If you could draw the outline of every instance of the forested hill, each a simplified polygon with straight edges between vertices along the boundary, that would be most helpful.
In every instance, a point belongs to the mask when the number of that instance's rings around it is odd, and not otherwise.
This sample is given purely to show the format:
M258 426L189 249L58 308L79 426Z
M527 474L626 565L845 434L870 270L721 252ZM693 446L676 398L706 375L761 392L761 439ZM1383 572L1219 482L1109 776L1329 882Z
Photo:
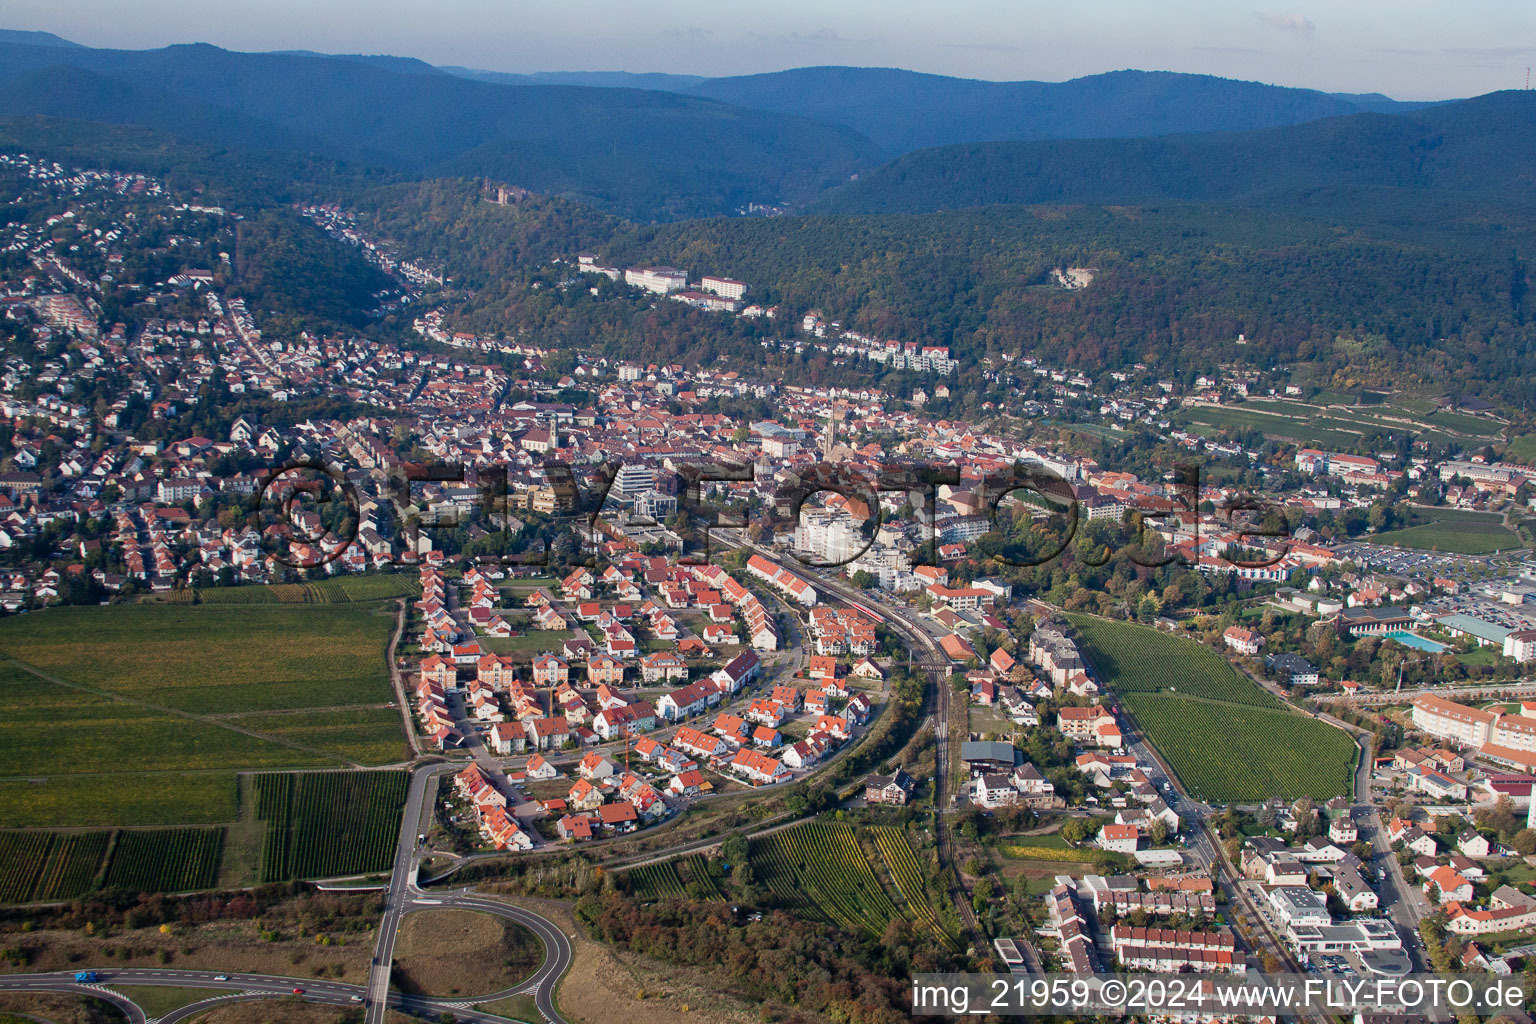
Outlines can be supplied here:
M1016 203L1134 203L1172 199L1288 205L1301 202L1314 190L1405 189L1460 196L1519 197L1536 184L1536 91L1507 91L1397 114L1367 113L1260 131L1136 139L1003 142L940 147L911 153L822 198L817 208L837 213L892 213Z
M157 128L189 140L353 161L420 176L451 174L487 175L538 191L569 194L601 207L642 219L725 213L749 203L800 202L885 159L879 148L849 129L782 114L737 108L708 99L659 91L536 84L516 86L471 80L391 59L240 53L200 44L136 52L0 42L0 114L50 116Z
M1517 406L1536 398L1536 349L1529 269L1516 254L1532 249L1533 229L1518 219L1444 217L1425 209L1424 223L1349 230L1330 220L1210 204L1103 207L999 207L911 216L732 218L640 225L594 216L554 200L503 207L481 201L475 183L424 182L367 191L356 200L370 231L440 261L463 290L446 297L448 317L460 329L531 338L617 358L750 368L774 357L759 342L795 334L798 315L810 309L873 336L951 345L962 364L963 400L978 405L987 398L980 361L1032 355L1052 365L1105 370L1143 362L1157 373L1188 380L1218 364L1291 365L1294 376L1341 388L1388 380L1434 390L1455 379L1464 390ZM599 278L562 285L570 270L543 261L586 249L619 266L659 263L750 281L752 300L782 307L778 322L711 314L641 295ZM913 378L809 351L794 375L823 385L873 379L902 394ZM1097 268L1091 286L1070 292L1053 283L1052 270L1066 265Z
M534 196L507 207L486 201L483 180L381 181L356 167L288 155L254 162L241 152L188 144L140 129L19 118L0 122L0 145L77 165L146 170L237 209L276 208L286 229L251 238L273 254L260 308L292 312L295 326L314 310L338 321L366 307L370 284L328 239L298 221L294 202L332 200L358 212L365 233L442 268L453 284L429 297L456 329L531 340L569 352L604 353L623 359L731 367L824 384L874 381L899 394L934 383L815 351L788 355L774 342L797 334L798 315L812 308L872 336L951 345L963 368L952 384L962 414L993 397L982 360L1034 355L1051 365L1105 371L1142 362L1155 374L1188 380L1219 365L1288 366L1293 380L1347 388L1388 382L1438 393L1454 380L1458 389L1519 410L1536 400L1536 309L1529 262L1536 247L1536 220L1510 199L1425 192L1372 205L1356 193L1350 220L1228 203L1000 206L911 215L720 218L652 224L624 220L559 197ZM574 276L567 261L583 250L619 266L661 263L750 281L752 300L782 308L776 321L709 313L637 293L617 282ZM1067 291L1054 282L1054 269L1075 266L1097 270L1089 287ZM407 327L384 316L377 326L410 337Z
M1396 111L1414 107L1377 95L1341 95L1208 76L1167 72L1120 71L1061 82L991 82L881 68L811 67L766 74L713 79L692 86L689 92L742 106L800 115L853 128L892 153L956 143L1007 140L1140 137L1178 133L1243 130L1291 124L1371 110Z

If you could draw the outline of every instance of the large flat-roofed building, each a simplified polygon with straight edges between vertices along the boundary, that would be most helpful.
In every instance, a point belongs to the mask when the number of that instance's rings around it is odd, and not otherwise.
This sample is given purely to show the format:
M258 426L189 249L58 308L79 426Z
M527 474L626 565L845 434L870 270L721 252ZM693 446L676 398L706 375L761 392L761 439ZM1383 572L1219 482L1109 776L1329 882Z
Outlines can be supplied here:
M1336 618L1339 634L1350 636L1379 635L1409 627L1414 623L1414 618L1407 609L1393 606L1369 607L1362 606L1342 609Z
M1275 886L1268 894L1270 904L1285 925L1292 930L1301 925L1328 925L1333 923L1322 894L1303 886Z
M1296 952L1310 955L1401 951L1402 941L1390 920L1379 918L1360 918L1333 924L1302 924L1291 927L1292 944Z
M1458 704L1433 695L1425 694L1415 698L1413 702L1412 719L1414 726L1437 738L1448 739L1473 747L1480 747L1491 739L1494 724L1498 716L1490 712Z
M749 288L745 282L711 275L704 275L700 281L700 287L705 291L710 292L728 299L736 300L743 298Z
M686 288L687 278L683 271L670 267L659 266L643 268L627 268L624 273L625 282L632 286L663 295Z

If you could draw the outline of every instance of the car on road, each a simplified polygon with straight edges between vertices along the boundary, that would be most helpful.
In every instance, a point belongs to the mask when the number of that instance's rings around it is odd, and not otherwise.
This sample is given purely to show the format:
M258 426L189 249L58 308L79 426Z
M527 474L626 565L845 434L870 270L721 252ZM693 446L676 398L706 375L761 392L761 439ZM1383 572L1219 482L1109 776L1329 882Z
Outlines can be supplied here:
M356 994L350 995L350 1001L355 1003L359 1003L363 1001L361 996Z
M296 987L292 989L292 993L296 995L300 995L304 994L304 989L300 987Z
M88 970L75 973L75 981L89 983L99 981L99 976L97 972Z
M214 976L213 980L220 981L226 981L230 980L228 975L220 973Z

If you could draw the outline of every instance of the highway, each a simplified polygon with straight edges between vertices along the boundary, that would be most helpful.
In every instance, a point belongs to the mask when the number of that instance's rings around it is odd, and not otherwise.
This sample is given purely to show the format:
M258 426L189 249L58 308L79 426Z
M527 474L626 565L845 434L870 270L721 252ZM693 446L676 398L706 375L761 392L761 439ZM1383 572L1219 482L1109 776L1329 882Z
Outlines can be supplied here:
M505 917L533 931L545 946L545 959L536 974L515 989L480 997L476 1001L494 1000L516 992L531 991L542 1015L553 1024L565 1024L554 1005L554 989L571 962L572 952L569 939L555 924L534 913L500 901L474 895L467 889L425 892L416 885L422 849L417 837L424 832L423 821L429 816L439 777L461 767L455 763L425 766L414 771L404 809L390 883L385 895L385 909L378 933L365 996L367 1024L382 1024L388 1007L399 1004L400 996L389 992L395 945L401 922L411 912L427 908L473 909ZM345 986L349 1002L356 987Z
M170 1024L191 1018L221 1003L289 997L344 1007L355 1006L364 1001L365 986L306 978L145 968L101 970L95 983L76 983L73 971L0 976L0 991L43 992L84 995L109 1001L124 1012L131 1024L147 1024L148 1018L142 1009L109 986L163 986L210 990L209 997L189 1004L158 1018L158 1024ZM548 982L559 977L570 957L569 939L543 918L504 903L472 899L456 905L506 916L533 927L535 922L549 929L549 933L539 929L538 935L558 951L530 980L514 988L474 997L475 1002L493 1001L533 989L553 988ZM458 1020L495 1024L505 1024L505 1018L475 1009L463 998L433 998L395 994L390 996L389 1007L428 1017L450 1011ZM562 1021L550 1004L535 995L541 1014L557 1024Z

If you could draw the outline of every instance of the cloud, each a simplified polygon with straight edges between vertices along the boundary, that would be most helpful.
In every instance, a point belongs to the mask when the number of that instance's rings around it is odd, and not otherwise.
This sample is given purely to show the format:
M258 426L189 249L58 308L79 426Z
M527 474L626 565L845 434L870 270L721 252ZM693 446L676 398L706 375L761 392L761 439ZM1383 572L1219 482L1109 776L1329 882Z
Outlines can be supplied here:
M805 33L794 31L769 34L750 31L746 34L752 38L771 40L783 44L865 44L883 42L883 37L848 37L840 34L833 28L823 28L812 32Z
M977 51L1014 52L1021 52L1022 48L1016 45L999 43L982 43L970 42L968 43L942 43L937 45L944 48Z
M1265 25L1278 30L1296 33L1308 38L1316 29L1315 24L1309 19L1299 14L1255 12L1255 16Z

